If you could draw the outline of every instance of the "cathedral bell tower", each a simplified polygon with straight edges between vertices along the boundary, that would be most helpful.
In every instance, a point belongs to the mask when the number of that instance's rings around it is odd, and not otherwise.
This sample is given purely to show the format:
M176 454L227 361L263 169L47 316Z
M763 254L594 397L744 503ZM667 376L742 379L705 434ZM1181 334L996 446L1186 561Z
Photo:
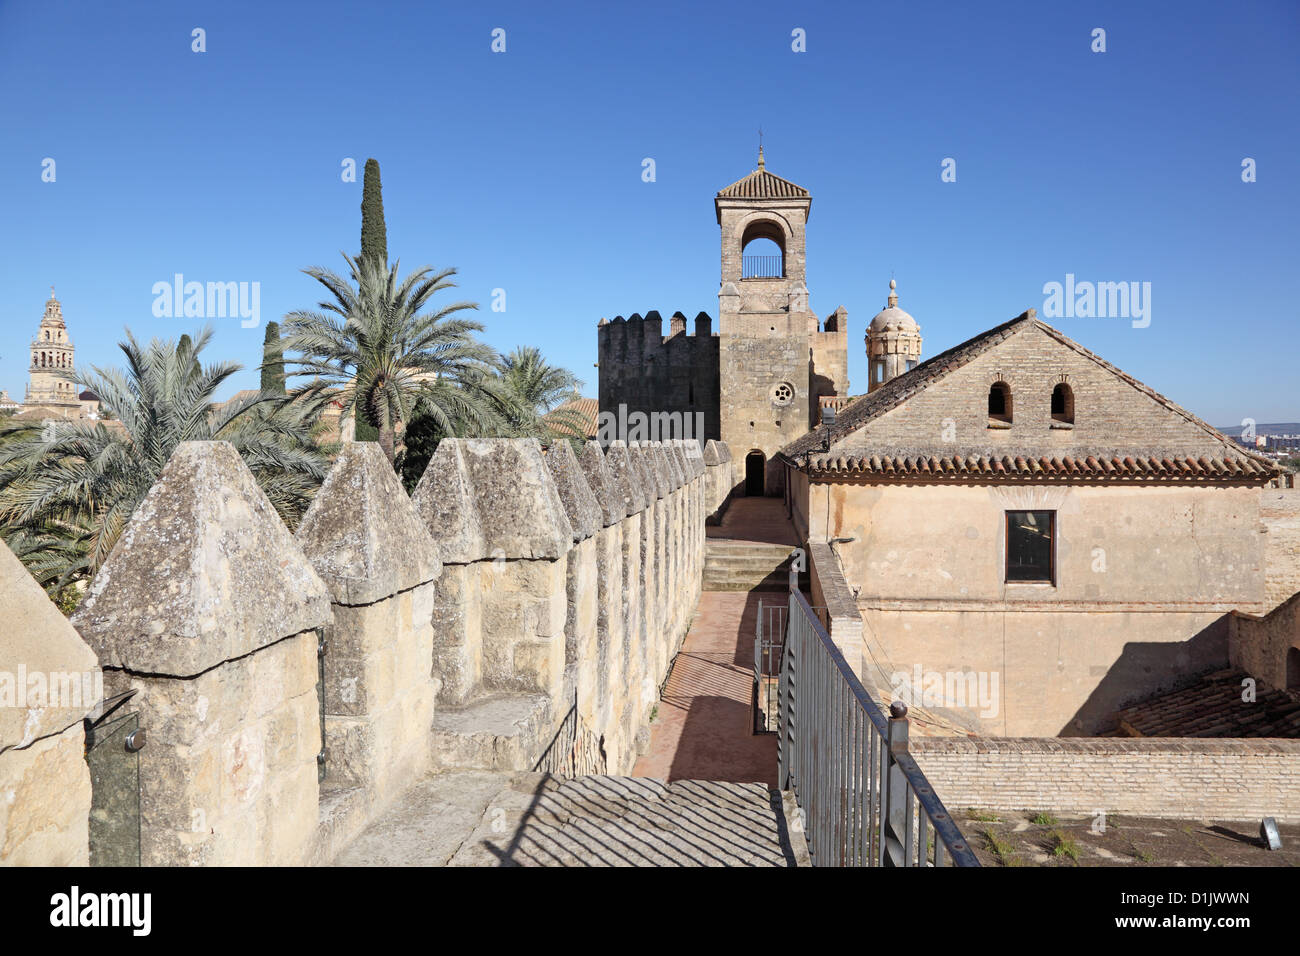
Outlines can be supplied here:
M51 295L45 305L45 311L35 339L31 342L31 360L25 404L31 406L45 406L52 410L67 413L79 411L79 403L75 377L74 350L61 310L61 304L54 296L54 290L51 286Z

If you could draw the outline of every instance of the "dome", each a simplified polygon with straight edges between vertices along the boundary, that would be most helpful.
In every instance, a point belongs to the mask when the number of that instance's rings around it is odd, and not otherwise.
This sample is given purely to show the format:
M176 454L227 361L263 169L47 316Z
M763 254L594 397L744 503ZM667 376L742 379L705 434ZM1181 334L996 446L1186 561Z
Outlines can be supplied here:
M919 333L919 325L911 315L897 306L896 282L891 278L890 283L890 291L887 307L873 318L869 326L869 331L880 333L888 331Z

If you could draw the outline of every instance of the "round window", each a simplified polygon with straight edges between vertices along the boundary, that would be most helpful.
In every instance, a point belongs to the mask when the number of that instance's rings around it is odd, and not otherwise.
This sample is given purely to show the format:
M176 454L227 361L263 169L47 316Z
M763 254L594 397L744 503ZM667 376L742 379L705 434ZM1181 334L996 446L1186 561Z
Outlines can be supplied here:
M781 382L772 387L770 394L770 398L773 404L780 406L788 406L794 399L795 394L793 386L785 382Z

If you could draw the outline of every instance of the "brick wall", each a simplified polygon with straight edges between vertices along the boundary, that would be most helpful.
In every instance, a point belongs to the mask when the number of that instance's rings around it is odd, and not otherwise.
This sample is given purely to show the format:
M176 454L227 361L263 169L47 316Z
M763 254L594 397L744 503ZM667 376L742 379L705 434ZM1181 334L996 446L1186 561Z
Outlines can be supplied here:
M1231 664L1274 688L1289 688L1300 675L1288 673L1288 657L1293 653L1300 654L1300 593L1297 593L1265 616L1233 613L1229 619L1229 659Z
M1116 453L1126 448L1157 456L1223 454L1229 446L1216 441L1204 429L1151 397L1138 387L1036 327L1029 326L853 434L835 447L846 452L887 447L892 455L944 454L981 455ZM990 386L1000 379L1011 389L1013 421L1009 429L989 429L987 400ZM1052 428L1050 402L1053 386L1064 378L1074 393L1073 429Z
M1300 741L1225 739L1054 739L1010 738L912 739L912 754L950 811L971 807L1004 811L1030 810L1058 813L1141 815L1181 819L1216 820L1256 820L1269 815L1287 823L1300 822Z

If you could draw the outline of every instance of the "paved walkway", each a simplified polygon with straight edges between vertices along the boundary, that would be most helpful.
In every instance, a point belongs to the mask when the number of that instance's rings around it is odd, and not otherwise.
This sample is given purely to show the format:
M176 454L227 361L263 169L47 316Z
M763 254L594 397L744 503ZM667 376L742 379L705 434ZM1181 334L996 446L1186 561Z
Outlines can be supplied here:
M706 535L711 538L722 538L760 543L788 545L794 547L799 544L792 525L786 515L783 499L767 497L739 497L732 500L723 516L722 524L706 526Z
M786 821L794 815L793 801L760 785L699 781L665 782L641 778L590 776L564 780L543 773L463 771L430 775L411 787L386 814L360 834L333 862L340 866L807 866L809 861L803 834L791 831Z
M780 603L781 595L739 592L704 592L695 618L664 689L647 752L638 759L632 774L670 781L703 779L776 785L777 755L776 736L751 734L753 643L759 602Z

